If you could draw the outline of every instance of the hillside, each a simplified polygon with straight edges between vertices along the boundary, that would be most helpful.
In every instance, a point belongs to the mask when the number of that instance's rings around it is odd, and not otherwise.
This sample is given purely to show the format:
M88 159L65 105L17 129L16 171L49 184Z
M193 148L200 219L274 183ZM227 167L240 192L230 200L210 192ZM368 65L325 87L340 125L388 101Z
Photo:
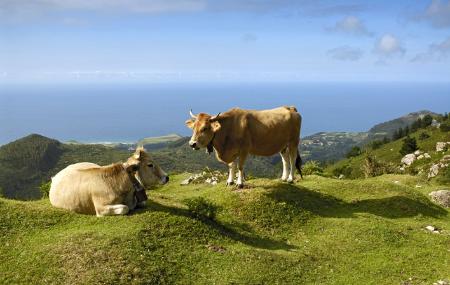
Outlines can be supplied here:
M450 153L450 151L444 152L436 152L436 143L450 141L450 133L442 131L434 127L427 127L429 128L419 130L411 134L410 137L415 138L417 142L420 151L428 153L431 157L428 159L417 160L409 167L404 171L413 174L418 174L422 177L426 177L431 164L437 162L445 155ZM402 138L383 145L379 148L374 150L370 149L368 151L379 163L386 165L394 171L398 173L402 173L399 169L403 155L399 152L402 146L404 137ZM366 155L365 157L364 153L358 156L342 160L330 166L325 170L332 176L338 176L342 174L347 178L359 178L364 177L362 168ZM428 137L424 138L420 138L422 134L426 134ZM444 171L440 173L443 175Z
M174 175L168 185L148 192L150 199L148 206L128 216L99 218L74 214L51 207L47 199L28 202L0 199L0 259L8 262L0 262L0 283L5 284L280 284L428 284L450 278L450 257L448 253L450 241L450 219L448 211L430 202L426 194L443 186L405 175L389 175L363 180L341 180L312 176L292 185L281 183L277 180L257 179L248 181L250 189L235 191L220 184L216 186L201 185L179 186L179 182L188 175ZM423 228L431 224L440 230L439 234L430 233Z
M302 138L301 150L304 161L313 160L322 162L335 161L343 158L354 145L359 145L368 138L368 133L362 132L358 133L346 132L323 132Z

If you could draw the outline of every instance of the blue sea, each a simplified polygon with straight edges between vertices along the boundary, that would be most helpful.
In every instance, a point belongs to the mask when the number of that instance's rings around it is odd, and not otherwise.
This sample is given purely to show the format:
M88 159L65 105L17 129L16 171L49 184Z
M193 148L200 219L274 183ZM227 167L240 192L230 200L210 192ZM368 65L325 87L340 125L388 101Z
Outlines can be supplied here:
M87 142L107 141L114 142L133 142L143 137L158 136L173 133L189 136L190 130L185 127L184 123L189 117L189 108L195 113L204 112L215 114L233 107L252 109L263 109L286 105L296 105L303 117L302 136L324 131L366 131L375 124L401 116L408 113L425 109L440 113L450 112L450 84L438 83L290 83L214 84L210 83L172 84L148 84L126 85L121 84L49 85L0 85L0 145L33 133L37 133L63 141L72 140Z

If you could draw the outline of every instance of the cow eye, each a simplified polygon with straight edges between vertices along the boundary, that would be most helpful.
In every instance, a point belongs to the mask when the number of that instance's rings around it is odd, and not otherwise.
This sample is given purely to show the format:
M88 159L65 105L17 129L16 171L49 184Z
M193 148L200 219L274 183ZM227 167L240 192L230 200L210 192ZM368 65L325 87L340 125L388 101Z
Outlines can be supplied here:
M151 168L154 166L151 162L149 165L148 163L148 167Z

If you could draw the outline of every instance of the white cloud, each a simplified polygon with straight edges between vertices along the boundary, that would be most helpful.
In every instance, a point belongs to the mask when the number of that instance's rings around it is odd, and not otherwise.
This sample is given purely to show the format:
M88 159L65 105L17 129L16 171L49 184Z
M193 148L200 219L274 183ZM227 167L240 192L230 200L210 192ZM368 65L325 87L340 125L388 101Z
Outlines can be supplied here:
M417 54L414 58L411 59L412 62L419 62L434 61L432 60L439 61L445 59L450 55L450 37L439 43L435 43L431 44L426 52L421 53Z
M390 34L385 34L375 43L374 52L378 54L383 57L390 57L398 55L404 55L406 51L406 50L402 45L398 38Z
M343 47L339 47L332 49L328 50L327 54L333 59L337 60L346 61L355 61L359 60L362 56L363 55L363 51L357 48L352 48L348 46L341 46Z
M327 30L335 32L339 32L359 36L370 36L374 35L370 32L369 32L364 23L358 17L352 16L348 16L343 19L337 22L334 26L327 29Z
M428 7L421 17L419 18L430 22L433 27L440 28L450 28L450 1L433 0Z

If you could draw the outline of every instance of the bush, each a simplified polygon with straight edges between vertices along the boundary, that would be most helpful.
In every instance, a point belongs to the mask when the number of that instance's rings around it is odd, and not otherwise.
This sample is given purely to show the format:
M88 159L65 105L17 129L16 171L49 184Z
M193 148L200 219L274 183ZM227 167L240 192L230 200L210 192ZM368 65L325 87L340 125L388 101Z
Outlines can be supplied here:
M364 174L365 178L373 177L382 175L383 174L396 173L395 166L378 160L375 156L370 153L367 153L362 166L362 170Z
M346 164L345 165L338 167L334 168L332 171L333 176L338 177L342 174L345 177L350 178L352 175L353 169L349 166L351 165Z
M371 142L370 146L372 150L378 149L383 145L383 141L378 140L374 140L376 141Z
M440 125L440 130L443 132L449 132L450 130L450 122L446 121L447 122L442 122Z
M408 136L403 140L403 144L400 150L400 152L402 155L406 155L407 154L412 153L418 149L417 143L415 138L412 138Z
M424 140L430 137L430 135L424 132L422 132L419 136L419 140Z
M302 168L302 173L305 175L323 175L323 169L319 163L320 162L314 161L307 161Z
M39 187L42 197L43 198L47 198L49 197L49 193L51 186L51 181L47 182L45 182L40 185Z
M362 153L361 149L357 146L353 146L350 151L346 154L346 157L349 158L358 156Z
M195 217L202 220L214 220L216 216L216 213L218 209L218 207L211 202L206 199L202 197L195 197L197 198L188 199L184 201L188 208L188 211Z

